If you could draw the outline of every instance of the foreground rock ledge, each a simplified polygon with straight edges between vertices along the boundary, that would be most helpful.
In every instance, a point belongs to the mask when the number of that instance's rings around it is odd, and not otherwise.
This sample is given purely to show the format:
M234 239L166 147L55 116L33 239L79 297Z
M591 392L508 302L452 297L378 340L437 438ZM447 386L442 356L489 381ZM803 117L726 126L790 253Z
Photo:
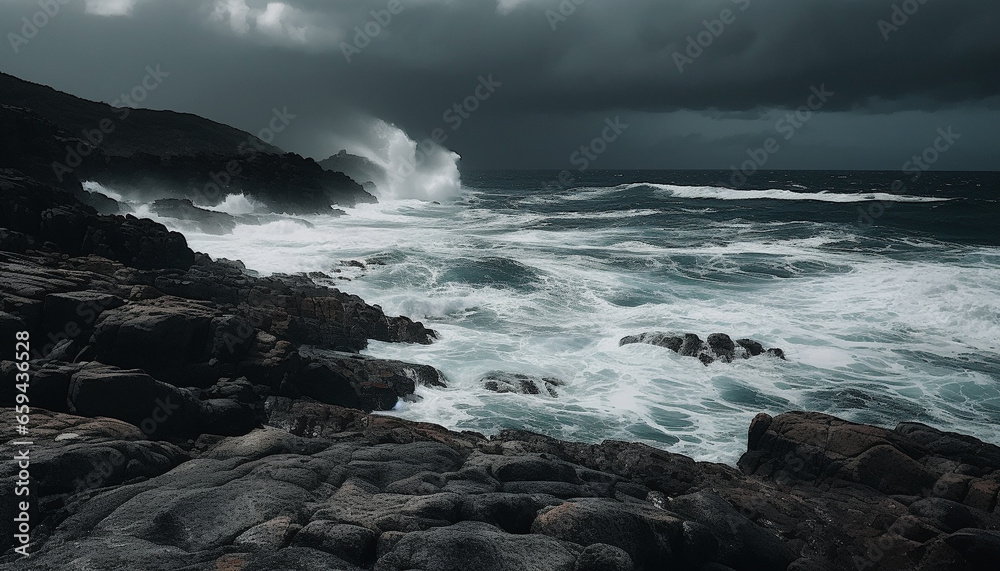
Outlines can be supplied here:
M892 430L854 424L822 414L797 412L755 418L750 430L750 448L740 461L741 471L633 443L610 441L597 445L565 442L527 432L505 431L491 438L315 402L272 397L267 405L267 425L242 436L202 436L188 446L149 441L133 424L35 409L36 437L32 473L37 479L33 557L20 561L9 551L0 561L3 569L381 570L625 570L636 569L727 570L841 569L936 570L985 569L1000 553L1000 514L995 513L1000 477L1000 447L908 422ZM1 489L5 538L9 536L13 496ZM5 462L2 476L10 481L12 465ZM11 411L4 411L0 422L13 422Z

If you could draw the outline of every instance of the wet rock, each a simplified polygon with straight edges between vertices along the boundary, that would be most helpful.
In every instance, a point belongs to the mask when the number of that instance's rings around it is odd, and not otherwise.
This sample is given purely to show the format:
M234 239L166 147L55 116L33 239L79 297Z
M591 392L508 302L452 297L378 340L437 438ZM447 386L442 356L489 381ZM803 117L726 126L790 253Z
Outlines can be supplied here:
M776 348L769 348L765 353L769 355L780 359L785 360L786 358L782 349Z
M731 362L738 356L745 358L765 354L785 359L784 352L779 348L765 349L760 343L749 339L741 339L734 342L730 336L722 333L710 334L706 342L697 335L688 333L681 336L655 332L623 337L619 342L620 346L639 343L650 344L667 348L683 356L695 357L706 366L718 360L727 363Z
M549 396L558 397L557 387L563 386L565 382L553 377L538 377L517 373L496 371L487 374L478 381L488 390L497 393L511 393L535 395L541 394L543 389Z
M650 344L670 349L676 352L679 351L684 342L683 338L679 336L662 333L653 332L651 333L644 333L637 335L623 337L618 344L622 346L629 344L641 343Z
M304 368L291 380L295 388L300 394L328 404L333 404L365 410L391 410L400 399L411 399L418 385L444 387L446 383L442 374L433 367L389 360L385 360L349 353L322 351L308 351L304 353L308 361Z
M709 336L707 340L707 345L716 358L725 362L730 362L734 359L736 345L728 335L720 333L714 333Z
M234 230L237 224L237 219L233 216L223 212L216 212L197 207L188 199L179 199L168 198L155 200L150 206L150 210L159 216L176 219L185 222L190 222L196 228L203 233L220 235L230 233Z
M690 333L684 335L682 344L678 352L682 356L696 357L702 352L706 346L699 336Z
M750 339L740 339L735 342L745 350L748 356L758 356L764 353L764 348L761 343Z

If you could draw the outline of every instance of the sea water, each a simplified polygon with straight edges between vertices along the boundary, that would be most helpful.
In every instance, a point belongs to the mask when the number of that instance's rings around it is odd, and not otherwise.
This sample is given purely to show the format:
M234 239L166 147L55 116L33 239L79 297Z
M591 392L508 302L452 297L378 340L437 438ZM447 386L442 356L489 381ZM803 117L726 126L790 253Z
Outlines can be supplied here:
M288 216L261 226L239 226L232 235L216 236L184 230L192 249L240 261L259 273L325 272L329 284L379 305L389 314L406 315L438 331L439 340L430 346L371 342L366 354L433 365L447 376L448 388L419 388L417 402L403 402L387 414L490 434L505 428L525 429L565 439L594 442L610 439L640 441L699 459L734 463L745 449L747 428L755 413L810 409L891 428L898 421L918 421L1000 443L1000 209L996 173L926 173L917 180L900 172L760 172L742 187L733 189L727 173L704 171L597 171L574 174L571 184L561 184L555 171L464 171L461 192L446 201L386 199L347 210L346 216ZM717 331L784 349L787 361L767 356L708 365L660 347L638 344L618 346L622 336L652 331L706 336ZM494 394L479 379L494 370L557 378L565 383L552 395ZM252 202L238 195L217 208L241 215L254 210Z

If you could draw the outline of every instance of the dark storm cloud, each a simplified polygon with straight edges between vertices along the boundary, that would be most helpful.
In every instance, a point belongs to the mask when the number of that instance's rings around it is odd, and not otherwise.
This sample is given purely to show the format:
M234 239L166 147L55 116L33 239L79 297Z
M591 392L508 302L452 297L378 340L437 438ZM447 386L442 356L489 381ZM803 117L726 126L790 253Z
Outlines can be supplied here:
M804 105L812 86L824 85L834 93L821 112L869 118L852 131L833 121L815 121L802 141L816 140L813 156L836 162L837 150L862 134L886 144L874 144L892 165L906 137L882 133L894 113L951 110L951 117L992 124L998 121L1000 37L991 26L1000 20L1000 5L994 0L712 0L708 1L534 0L401 0L398 8L388 0L329 1L325 0L71 0L17 53L3 45L0 69L87 97L109 101L140 79L143 67L158 62L173 75L143 106L190 111L252 131L263 126L273 106L287 106L300 117L276 144L318 157L365 135L369 117L385 118L420 139L441 127L450 135L447 144L476 166L563 166L577 143L589 140L605 116L633 117L647 127L633 129L605 159L607 165L684 166L661 161L666 148L698 165L726 166L744 140L753 141L772 130L775 117L767 110ZM444 112L475 93L481 75L503 84L455 131ZM3 32L18 32L21 18L38 11L38 0L16 0L0 4ZM367 44L354 28L375 30L371 10L392 17ZM917 131L936 129L934 114L923 114ZM817 162L798 158L789 167Z

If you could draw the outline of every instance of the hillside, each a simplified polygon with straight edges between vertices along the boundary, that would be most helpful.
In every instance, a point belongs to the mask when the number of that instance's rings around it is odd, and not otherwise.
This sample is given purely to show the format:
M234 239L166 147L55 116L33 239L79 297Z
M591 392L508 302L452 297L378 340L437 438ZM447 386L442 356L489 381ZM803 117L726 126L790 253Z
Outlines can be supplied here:
M352 206L360 202L375 202L375 198L347 175L322 169L316 162L268 144L249 133L195 115L177 112L119 108L91 101L0 73L0 137L4 141L0 167L15 168L44 182L71 190L79 189L79 181L95 181L126 196L146 201L158 198L187 198L200 205L215 205L228 195L241 193L256 199L272 210L293 213L327 213L332 205Z

